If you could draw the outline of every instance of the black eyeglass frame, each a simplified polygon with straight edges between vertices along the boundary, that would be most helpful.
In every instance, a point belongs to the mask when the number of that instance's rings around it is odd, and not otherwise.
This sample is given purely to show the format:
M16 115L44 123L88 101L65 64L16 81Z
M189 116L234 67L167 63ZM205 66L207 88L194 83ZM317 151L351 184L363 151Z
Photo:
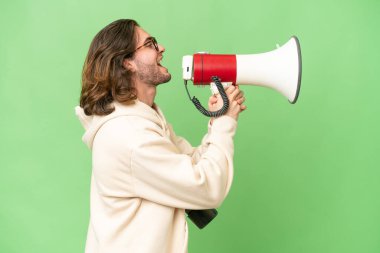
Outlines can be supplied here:
M126 54L124 58L128 58L132 56L136 51L144 47L151 47L149 46L153 45L154 49L158 52L159 52L159 48L158 43L155 37L148 37L146 42L142 45L138 47L134 50L131 52L127 54ZM151 45L149 45L150 43Z
M150 47L149 43L150 44L152 44L157 52L159 52L158 42L157 41L155 37L150 37L149 36L148 41L147 41L142 45L138 47L132 52L130 53L132 54L136 52L138 50L144 47L148 47L148 46Z

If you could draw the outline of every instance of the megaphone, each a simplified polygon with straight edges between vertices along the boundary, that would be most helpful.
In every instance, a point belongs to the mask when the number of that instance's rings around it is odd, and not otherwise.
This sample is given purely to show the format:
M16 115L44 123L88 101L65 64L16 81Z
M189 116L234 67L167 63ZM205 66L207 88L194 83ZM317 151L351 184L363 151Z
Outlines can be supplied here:
M211 85L212 92L215 93L222 91L217 87L220 82L224 88L230 85L251 85L262 86L274 89L287 98L290 103L295 104L299 95L301 82L302 66L300 43L297 37L293 36L286 44L272 51L256 54L239 55L217 54L199 53L183 56L182 66L183 70L183 78L185 81L185 86L187 91L187 81L191 80L196 85ZM189 92L189 97L195 104L198 109L207 116L209 116L196 98L191 99ZM199 107L202 107L203 112Z
M235 55L199 53L184 56L182 62L183 74L186 90L190 99L198 109L205 115L211 117L219 116L225 113L228 108L228 99L223 89L230 85L236 84L264 86L276 90L286 97L291 104L296 103L300 91L302 67L300 43L297 37L293 36L286 44L272 51L264 53L244 55ZM194 96L192 99L186 86L189 80L193 81L194 85L207 85L211 84L211 90L215 93L220 92L224 103L223 108L216 112L207 111ZM217 214L216 209L209 209L207 210L185 210L189 217L200 229L206 226Z

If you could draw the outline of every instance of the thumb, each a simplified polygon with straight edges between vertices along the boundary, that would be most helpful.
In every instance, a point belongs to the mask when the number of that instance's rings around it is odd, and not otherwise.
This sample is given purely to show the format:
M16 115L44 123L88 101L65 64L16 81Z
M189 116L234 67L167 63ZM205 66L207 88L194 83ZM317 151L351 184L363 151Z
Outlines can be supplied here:
M213 104L217 102L217 100L218 100L216 96L211 96L209 99L209 103Z

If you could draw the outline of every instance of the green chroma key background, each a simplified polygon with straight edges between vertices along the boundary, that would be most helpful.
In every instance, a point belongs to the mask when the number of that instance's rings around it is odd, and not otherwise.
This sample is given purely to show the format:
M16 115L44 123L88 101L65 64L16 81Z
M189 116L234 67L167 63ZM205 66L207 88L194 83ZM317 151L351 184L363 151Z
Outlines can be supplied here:
M376 0L318 1L284 0L188 1L133 1L16 0L0 2L0 104L1 112L0 135L0 252L9 253L37 252L42 253L77 253L84 251L89 215L89 190L91 167L91 153L81 141L83 130L73 111L79 100L81 71L91 40L100 29L116 19L134 18L166 48L163 64L172 72L172 81L159 87L156 100L179 136L184 136L194 145L198 145L207 128L207 119L199 113L189 101L183 85L181 64L182 56L200 51L231 54L250 54L270 51L287 42L292 35L298 36L301 44L303 62L302 85L298 102L293 106L277 92L260 87L241 86L246 96L247 111L240 116L235 149L235 176L232 188L216 219L202 231L190 222L189 252L328 253L380 253L380 80L379 76L380 42L380 2ZM205 104L210 94L209 89L190 86L191 92Z

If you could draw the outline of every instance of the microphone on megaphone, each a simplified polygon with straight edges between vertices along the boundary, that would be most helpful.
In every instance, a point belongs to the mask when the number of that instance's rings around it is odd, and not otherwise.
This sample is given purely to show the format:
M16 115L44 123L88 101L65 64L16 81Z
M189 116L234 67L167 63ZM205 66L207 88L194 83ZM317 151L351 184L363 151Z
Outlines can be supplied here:
M279 92L283 95L293 104L297 101L299 94L301 82L302 66L300 43L297 37L293 36L286 44L274 50L265 53L242 55L213 54L203 53L199 53L183 56L182 66L183 70L183 78L185 82L185 87L190 99L201 113L210 117L217 117L222 115L228 110L228 98L224 91L225 88L231 85L253 85L271 88ZM211 112L206 110L194 96L192 99L186 86L189 80L193 81L194 85L210 85L213 93L220 93L223 99L224 105L219 111Z
M217 117L222 115L227 111L229 104L228 98L224 90L227 86L237 84L263 86L276 90L285 96L292 104L296 103L300 91L302 68L301 53L299 41L297 37L293 36L288 42L281 47L269 52L257 54L241 55L228 55L201 53L197 53L191 56L184 56L182 61L183 75L186 90L190 99L201 113L209 117ZM187 86L187 80L193 81L194 85L211 85L211 89L214 94L219 92L223 100L223 107L219 110L215 112L211 112L205 109L195 97L191 98ZM208 209L206 210L185 210L189 218L200 228L205 227L218 213L216 209Z

